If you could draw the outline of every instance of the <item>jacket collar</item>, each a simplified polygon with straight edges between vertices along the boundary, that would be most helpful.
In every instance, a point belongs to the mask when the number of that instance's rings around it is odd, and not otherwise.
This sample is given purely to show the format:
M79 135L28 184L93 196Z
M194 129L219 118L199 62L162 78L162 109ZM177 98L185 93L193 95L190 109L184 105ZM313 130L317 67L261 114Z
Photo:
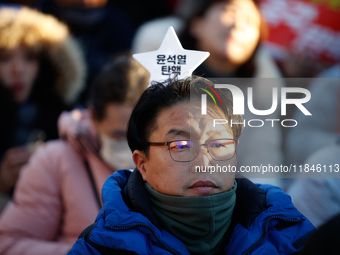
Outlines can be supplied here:
M234 226L239 223L243 225L245 228L249 228L252 223L257 216L266 209L266 194L257 186L246 178L236 178L237 184L238 186L236 192L236 203L232 218L232 222ZM160 228L160 225L153 210L144 186L144 182L141 175L137 169L135 169L128 180L127 184L124 191L125 197L125 201L132 210L140 213L149 219L156 227Z
M150 200L149 200L147 192L144 186L144 181L139 171L135 168L129 179L125 188L125 195L127 204L132 210L142 214L150 220L152 224L153 224L158 228L160 228L160 225L154 212L152 208Z

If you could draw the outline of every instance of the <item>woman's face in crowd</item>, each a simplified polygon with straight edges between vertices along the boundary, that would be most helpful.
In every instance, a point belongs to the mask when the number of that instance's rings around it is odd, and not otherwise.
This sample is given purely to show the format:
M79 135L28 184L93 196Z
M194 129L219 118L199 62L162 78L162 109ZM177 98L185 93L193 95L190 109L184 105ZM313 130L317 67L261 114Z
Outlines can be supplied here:
M0 80L2 84L10 90L13 96L14 101L18 103L22 103L27 100L32 90L35 81L38 74L40 65L38 57L27 49L23 47L19 47L9 50L0 50Z
M233 64L240 65L246 62L252 55L258 43L260 36L260 28L261 16L256 6L252 0L230 0L232 1L218 3L214 4L208 9L203 17L195 20L192 24L191 31L193 35L197 40L199 49L210 52L212 56L221 56L226 58Z

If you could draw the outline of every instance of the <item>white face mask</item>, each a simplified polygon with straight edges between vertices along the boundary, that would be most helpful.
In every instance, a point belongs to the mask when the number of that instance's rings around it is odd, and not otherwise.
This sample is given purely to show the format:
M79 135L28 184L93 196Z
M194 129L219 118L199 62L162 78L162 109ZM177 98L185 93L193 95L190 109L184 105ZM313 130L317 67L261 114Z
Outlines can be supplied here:
M126 140L116 140L111 138L104 134L100 134L100 138L102 143L101 149L100 149L99 153L103 160L111 166L116 169L134 169L135 167L132 157L132 155L131 151L128 146L128 144Z

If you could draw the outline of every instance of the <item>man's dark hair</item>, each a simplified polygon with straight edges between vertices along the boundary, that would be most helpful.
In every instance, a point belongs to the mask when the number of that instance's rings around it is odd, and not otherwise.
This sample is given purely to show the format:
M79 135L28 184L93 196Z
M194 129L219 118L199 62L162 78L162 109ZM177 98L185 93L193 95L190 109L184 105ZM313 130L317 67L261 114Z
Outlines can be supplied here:
M162 83L157 82L152 84L142 95L138 101L131 115L128 125L127 137L129 146L132 152L135 150L139 150L143 151L148 155L149 146L148 144L148 140L151 135L157 128L157 118L161 110L163 110L182 102L190 102L190 99L196 102L200 102L203 91L199 90L199 88L206 88L205 84L214 87L211 81L201 77L192 76L184 80L170 79ZM215 89L221 98L222 105L215 106L214 102L211 100L207 100L208 108L213 109L219 108L224 114L223 118L227 119L229 124L231 119L235 122L242 122L244 118L240 115L233 115L233 108L232 97L230 91L225 89L226 90ZM234 139L238 139L243 129L243 125L233 125L231 129Z
M115 58L105 66L99 75L95 79L92 85L90 96L90 104L94 110L95 118L100 122L105 116L106 108L108 104L113 103L122 104L130 106L134 106L136 102L144 90L147 88L149 79L149 74L144 67L142 67L130 54L124 54Z

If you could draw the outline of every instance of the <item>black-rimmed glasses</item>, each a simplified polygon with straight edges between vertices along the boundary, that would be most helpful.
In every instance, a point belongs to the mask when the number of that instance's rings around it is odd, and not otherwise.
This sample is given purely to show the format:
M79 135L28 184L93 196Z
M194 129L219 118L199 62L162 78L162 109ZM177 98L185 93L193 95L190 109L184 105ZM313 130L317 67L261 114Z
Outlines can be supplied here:
M213 159L219 161L225 161L233 158L236 152L236 144L238 144L238 140L232 139L228 139L219 139L213 140L206 144L199 144L198 142L189 140L178 140L166 142L147 142L151 146L168 146L170 155L174 161L183 162L189 162L195 159L199 152L199 148L202 146L206 146L208 152Z

